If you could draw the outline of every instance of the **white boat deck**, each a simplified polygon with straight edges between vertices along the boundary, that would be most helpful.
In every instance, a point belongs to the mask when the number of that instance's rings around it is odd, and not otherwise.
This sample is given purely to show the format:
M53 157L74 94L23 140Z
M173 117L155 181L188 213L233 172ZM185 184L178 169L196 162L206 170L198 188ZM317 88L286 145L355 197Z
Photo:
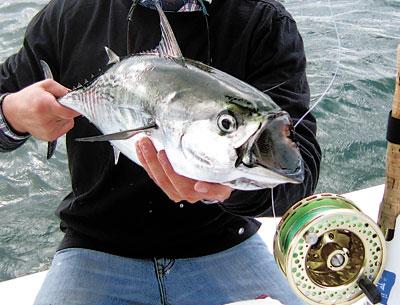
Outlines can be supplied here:
M0 282L0 304L11 305L32 305L36 295L46 275L46 271L29 275L11 280ZM384 185L377 186L346 194L344 196L351 200L363 210L370 217L376 221L380 203L383 197ZM262 223L260 234L264 239L271 251L272 251L273 238L279 219L267 218L258 218ZM363 301L356 303L359 304L368 304Z

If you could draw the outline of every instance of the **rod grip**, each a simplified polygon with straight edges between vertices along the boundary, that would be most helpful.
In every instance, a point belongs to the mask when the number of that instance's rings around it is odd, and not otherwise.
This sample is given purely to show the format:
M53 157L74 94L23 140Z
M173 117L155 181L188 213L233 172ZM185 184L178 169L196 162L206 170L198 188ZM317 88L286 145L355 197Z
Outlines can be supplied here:
M396 83L393 101L392 108L392 116L395 118L400 119L400 43L397 48L397 68Z
M384 196L379 211L378 222L387 240L391 240L393 236L396 223L397 216L400 215L400 145L389 142L388 141L386 161L386 172ZM396 119L400 119L400 45L397 46L397 69L395 90L393 99L392 110L392 117Z

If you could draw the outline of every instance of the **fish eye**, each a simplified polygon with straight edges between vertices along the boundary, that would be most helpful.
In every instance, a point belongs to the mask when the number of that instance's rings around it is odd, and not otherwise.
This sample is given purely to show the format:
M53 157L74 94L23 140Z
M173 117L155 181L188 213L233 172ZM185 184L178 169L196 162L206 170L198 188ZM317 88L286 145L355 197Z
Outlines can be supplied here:
M237 121L234 115L231 113L227 111L223 111L225 112L220 113L217 119L218 127L222 132L226 133L230 133L236 130L237 128Z

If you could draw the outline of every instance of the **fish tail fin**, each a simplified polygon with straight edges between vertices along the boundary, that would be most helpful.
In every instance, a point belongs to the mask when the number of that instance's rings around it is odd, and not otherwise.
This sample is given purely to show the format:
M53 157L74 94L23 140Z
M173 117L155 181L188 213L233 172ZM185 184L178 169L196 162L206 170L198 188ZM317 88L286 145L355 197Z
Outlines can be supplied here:
M45 79L54 79L52 72L49 66L46 61L42 60L40 60L40 62Z
M40 62L45 79L54 79L52 72L48 64L44 60L40 60ZM56 149L57 144L57 140L53 140L55 141L50 141L48 142L47 155L47 160L49 160L53 155Z

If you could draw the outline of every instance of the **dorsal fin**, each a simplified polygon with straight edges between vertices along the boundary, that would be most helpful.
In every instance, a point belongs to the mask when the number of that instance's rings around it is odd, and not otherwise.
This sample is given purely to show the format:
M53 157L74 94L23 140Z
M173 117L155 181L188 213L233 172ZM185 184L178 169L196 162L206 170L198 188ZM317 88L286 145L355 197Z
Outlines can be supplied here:
M161 40L159 44L156 49L160 56L171 57L183 63L183 56L167 18L164 13L159 3L159 0L154 0L154 5L158 12L160 17L161 35Z
M105 45L105 50L107 54L108 58L108 63L107 63L108 65L116 63L120 61L120 59L118 55L116 55L116 53L106 46Z

